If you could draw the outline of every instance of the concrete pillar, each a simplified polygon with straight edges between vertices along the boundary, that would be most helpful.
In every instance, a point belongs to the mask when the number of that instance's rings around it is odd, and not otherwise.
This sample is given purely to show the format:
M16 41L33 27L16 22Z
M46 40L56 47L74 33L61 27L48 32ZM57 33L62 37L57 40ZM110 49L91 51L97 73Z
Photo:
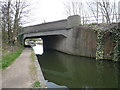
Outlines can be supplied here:
M76 26L79 26L81 24L80 17L79 15L72 15L74 16L69 16L67 19L67 27L65 28L69 29L72 28Z

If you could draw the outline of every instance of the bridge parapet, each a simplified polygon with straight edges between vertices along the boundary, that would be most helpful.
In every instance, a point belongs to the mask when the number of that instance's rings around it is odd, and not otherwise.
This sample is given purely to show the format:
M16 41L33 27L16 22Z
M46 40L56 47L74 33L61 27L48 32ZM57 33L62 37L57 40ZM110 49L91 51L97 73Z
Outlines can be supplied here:
M61 30L65 30L73 28L75 26L81 25L80 24L80 16L78 15L73 15L75 16L71 16L66 19L52 22L45 23L31 26L25 27L23 29L23 33L30 33L43 32L50 31L54 31L57 30L55 31Z
M57 30L65 28L67 24L67 19L66 19L64 20L63 20L52 22L45 23L31 26L25 27L23 29L23 33L34 33L38 32L45 31Z

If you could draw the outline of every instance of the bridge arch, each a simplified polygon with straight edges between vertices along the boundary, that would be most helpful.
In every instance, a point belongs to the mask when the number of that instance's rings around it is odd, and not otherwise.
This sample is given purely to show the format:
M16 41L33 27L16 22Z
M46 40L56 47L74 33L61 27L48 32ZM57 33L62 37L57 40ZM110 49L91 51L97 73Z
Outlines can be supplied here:
M59 44L64 42L65 39L66 41L66 37L63 35L47 35L45 36L39 36L29 37L25 37L23 41L24 41L24 47L25 45L25 41L26 39L37 38L41 38L43 41L43 47L48 49L49 48L55 49L55 48L59 46Z

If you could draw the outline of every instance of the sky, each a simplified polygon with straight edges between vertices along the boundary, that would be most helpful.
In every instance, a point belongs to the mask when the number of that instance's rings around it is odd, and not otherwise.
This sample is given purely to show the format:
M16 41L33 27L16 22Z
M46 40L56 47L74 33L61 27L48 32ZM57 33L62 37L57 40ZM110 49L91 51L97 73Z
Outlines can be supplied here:
M26 23L22 25L25 26L26 26L38 24L45 22L50 22L59 20L63 19L67 19L67 17L65 13L65 8L64 3L69 0L26 0L27 2L30 6L29 8L31 9L30 13L26 19L25 17L25 21ZM83 2L83 3L92 1L94 0L76 0L82 2ZM120 0L115 0L118 1Z
M67 19L67 17L65 13L65 8L64 3L69 0L27 0L27 2L29 2L31 10L30 15L26 18L27 22L26 20L27 23L22 26L26 26L38 24L45 22L49 22L63 19ZM89 1L91 0L89 0L78 0L82 2Z
M31 9L30 14L27 20L28 20L31 22L26 24L27 25L39 23L38 24L40 23L53 21L63 19L67 18L66 17L64 13L64 9L63 6L64 8L63 1L65 0L31 0L29 1L30 7Z

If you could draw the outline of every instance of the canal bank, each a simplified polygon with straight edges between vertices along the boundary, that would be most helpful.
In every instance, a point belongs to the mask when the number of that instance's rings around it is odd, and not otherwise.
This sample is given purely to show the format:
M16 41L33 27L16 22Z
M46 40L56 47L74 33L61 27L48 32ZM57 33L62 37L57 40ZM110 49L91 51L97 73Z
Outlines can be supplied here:
M33 64L31 56L32 50L29 48L25 48L27 49L24 49L22 53L16 60L13 64L4 70L2 72L2 88L33 88L33 83L34 85L35 80L38 80L37 76L35 77L34 78L31 72L32 71L31 69L31 65L32 65L34 64L35 66L35 61ZM34 71L36 69L35 67Z
M40 83L40 87L42 88L46 88L47 87L46 82L44 77L39 63L37 58L35 54L34 55L34 59L36 70L37 75L37 79Z

